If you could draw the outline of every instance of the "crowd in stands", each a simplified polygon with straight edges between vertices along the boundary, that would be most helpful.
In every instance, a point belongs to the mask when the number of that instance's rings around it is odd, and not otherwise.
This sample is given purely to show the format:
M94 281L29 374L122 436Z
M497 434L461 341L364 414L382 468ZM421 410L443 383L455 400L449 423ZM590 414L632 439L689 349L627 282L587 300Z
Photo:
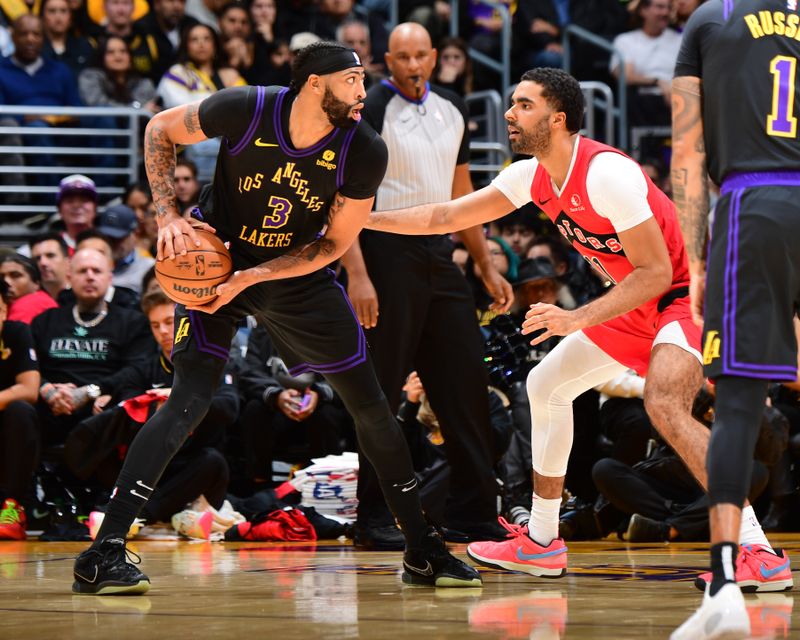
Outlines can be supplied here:
M381 0L155 0L47 0L36 2L21 1L0 7L0 104L31 106L130 106L142 110L144 118L162 109L200 99L223 88L245 84L288 84L292 52L317 39L335 39L355 48L367 67L367 88L386 76L388 2ZM511 78L535 66L562 66L564 61L562 39L566 25L577 25L607 40L624 56L625 80L629 88L629 122L634 126L655 126L669 124L669 85L683 24L701 0L524 0L508 4L512 21ZM427 27L440 54L433 81L463 96L488 88L502 93L497 72L471 60L470 49L496 58L500 57L502 19L491 7L472 0L459 0L459 36L449 34L451 2L404 0L399 3L400 19L417 20ZM616 88L612 79L621 73L620 59L579 39L572 42L572 71L580 80L601 80ZM0 118L0 126L22 125L42 129L76 121L65 116L33 114ZM211 179L216 141L187 148L184 155L196 164L201 181ZM8 135L8 142L44 146L65 145L65 141L40 130L33 136ZM59 164L59 156L16 157L6 153L0 160L4 164ZM114 118L99 116L81 119L84 126L114 128ZM123 176L103 176L101 186L125 187ZM53 186L52 176L27 176L33 186ZM100 156L95 161L101 168L121 166L118 161ZM647 155L662 156L668 151L656 145ZM99 146L121 146L122 141L110 138Z
M173 306L154 280L155 213L147 183L133 183L113 202L100 201L98 180L54 168L57 216L24 246L2 250L0 270L0 538L24 537L26 530L45 530L45 539L83 539L89 530L75 518L101 512L137 427L162 404L172 385ZM368 89L386 76L388 2L381 0L151 0L45 0L31 4L0 4L0 104L63 106L132 106L148 113L197 100L226 87L248 84L287 84L293 53L315 39L336 39L354 48L366 65ZM145 523L171 522L181 534L206 538L213 523L233 524L236 509L253 516L284 497L272 471L277 460L301 469L314 459L356 449L352 420L333 391L319 375L289 376L265 329L244 325L232 344L230 363L206 418L173 460L141 516ZM526 375L559 341L555 337L533 348L519 330L525 309L540 301L573 308L603 294L608 285L560 238L540 212L525 207L486 229L492 264L513 286L516 302L509 314L494 311L479 267L456 237L452 257L469 286L486 372L491 444L472 478L488 478L508 520L519 524L527 520L531 499L530 409L525 388ZM614 533L630 541L704 540L709 536L705 497L677 456L658 438L643 408L644 380L631 373L576 399L574 444L567 477L560 534L569 539L599 538ZM562 29L574 23L608 39L623 55L632 124L669 124L669 83L683 25L700 0L520 0L513 4L514 77L531 66L563 65ZM766 530L800 531L800 383L775 385L764 414L750 496ZM501 21L478 2L460 2L460 37L448 36L450 2L400 1L401 18L422 22L439 46L432 82L462 97L481 89L499 89L497 77L471 59L470 48L497 56ZM427 511L440 514L451 499L446 439L459 437L446 418L443 430L414 367L400 373L405 381L397 411L412 452ZM213 173L218 141L211 140L182 151L174 174L179 209L190 212ZM578 46L573 53L575 75L609 82L624 63ZM664 147L658 147L642 164L659 186L666 188ZM694 413L709 425L713 419L713 384L706 385ZM58 119L30 114L14 124L46 128ZM462 384L457 372L444 382L452 389ZM114 126L98 117L94 126Z

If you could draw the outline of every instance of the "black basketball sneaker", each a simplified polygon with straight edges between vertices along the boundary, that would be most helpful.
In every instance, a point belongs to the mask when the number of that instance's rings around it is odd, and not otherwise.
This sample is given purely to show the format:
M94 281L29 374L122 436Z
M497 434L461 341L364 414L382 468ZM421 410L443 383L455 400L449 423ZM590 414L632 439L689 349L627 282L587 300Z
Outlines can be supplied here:
M482 587L482 580L478 572L473 568L449 553L445 543L435 528L431 527L416 547L410 547L406 549L403 560L404 571L401 578L405 584L420 585L442 587Z
M150 584L149 578L140 571L135 565L128 561L129 556L136 565L142 561L138 555L126 549L125 540L121 537L108 535L98 547L85 550L76 559L73 570L75 581L72 587L73 593L93 595L129 595L142 594L148 591Z

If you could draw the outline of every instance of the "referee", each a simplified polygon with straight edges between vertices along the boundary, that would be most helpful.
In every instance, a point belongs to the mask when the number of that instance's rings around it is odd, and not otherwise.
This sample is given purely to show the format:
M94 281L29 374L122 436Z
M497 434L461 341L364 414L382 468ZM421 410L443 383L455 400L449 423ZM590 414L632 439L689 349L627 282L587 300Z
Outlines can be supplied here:
M408 236L365 231L342 259L349 277L348 293L367 334L380 383L393 410L397 411L406 375L416 369L442 428L450 470L450 491L445 512L446 537L455 542L506 537L496 522L496 483L494 478L487 388L488 382L473 298L467 283L451 258L453 246L447 236ZM386 175L376 194L376 209L386 210L448 200L473 191L468 168L469 147L466 104L454 93L428 84L438 56L427 31L419 24L405 22L391 32L386 60L391 76L368 91L363 116L387 143L389 159ZM402 548L402 542L381 494L374 471L362 453L360 457L358 517L355 542L360 546L378 549ZM481 225L460 234L495 301L493 308L506 311L512 300L511 288L493 267Z

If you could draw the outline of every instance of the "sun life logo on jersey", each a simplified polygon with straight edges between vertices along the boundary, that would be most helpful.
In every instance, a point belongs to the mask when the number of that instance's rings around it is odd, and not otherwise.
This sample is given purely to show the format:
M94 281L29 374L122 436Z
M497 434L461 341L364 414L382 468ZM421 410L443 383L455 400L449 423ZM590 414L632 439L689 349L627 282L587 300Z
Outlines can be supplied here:
M328 171L337 169L337 165L332 162L336 155L334 151L329 149L324 151L322 155L322 159L316 159L316 165L326 168Z
M572 207L577 208L581 206L581 201L582 203L580 196L577 194L573 194L570 199L570 204L571 202Z

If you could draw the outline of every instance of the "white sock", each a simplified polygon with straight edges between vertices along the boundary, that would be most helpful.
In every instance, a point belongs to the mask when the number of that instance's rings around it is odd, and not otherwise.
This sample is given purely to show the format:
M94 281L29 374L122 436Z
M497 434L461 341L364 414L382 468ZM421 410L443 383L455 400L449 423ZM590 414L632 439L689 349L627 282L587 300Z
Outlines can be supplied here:
M760 545L766 547L770 552L774 552L757 518L751 505L742 509L742 515L740 527L739 540L739 545Z
M552 541L558 537L559 517L561 498L551 499L542 498L534 493L533 496L530 520L528 524L528 535L534 542L546 548Z

